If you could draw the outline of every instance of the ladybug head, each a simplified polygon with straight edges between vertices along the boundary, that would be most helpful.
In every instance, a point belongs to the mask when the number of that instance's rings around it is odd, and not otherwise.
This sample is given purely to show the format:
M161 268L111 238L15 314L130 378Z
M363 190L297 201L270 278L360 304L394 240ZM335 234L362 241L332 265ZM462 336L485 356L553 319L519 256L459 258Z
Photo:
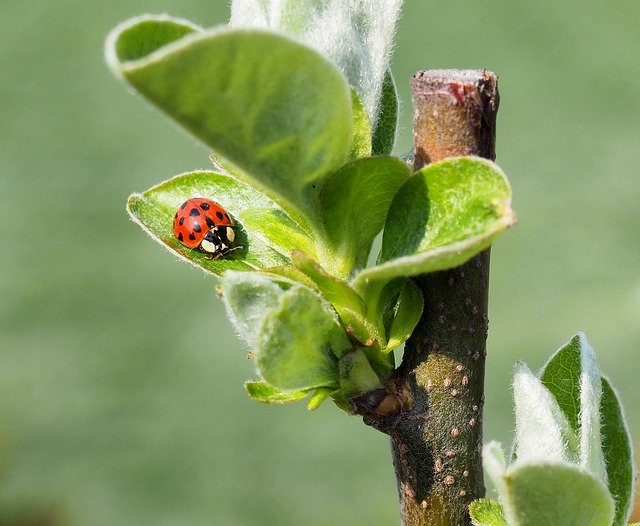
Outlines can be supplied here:
M235 238L235 233L233 228L229 226L215 226L207 232L202 240L200 247L202 251L214 257L219 257L225 255L232 249Z

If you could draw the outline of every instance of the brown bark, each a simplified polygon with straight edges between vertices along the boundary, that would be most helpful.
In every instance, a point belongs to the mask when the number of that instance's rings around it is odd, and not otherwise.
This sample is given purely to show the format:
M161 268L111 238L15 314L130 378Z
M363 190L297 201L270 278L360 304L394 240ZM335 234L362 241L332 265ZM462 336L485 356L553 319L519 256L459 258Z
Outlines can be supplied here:
M481 460L485 349L488 323L487 313L489 254L488 249L460 267L421 276L417 280L424 293L425 305L421 320L405 347L404 357L395 377L397 391L410 405L384 429L390 436L404 526L466 526L470 524L468 506L471 501L485 495ZM476 155L493 160L495 156L495 124L499 100L496 75L485 70L436 70L417 73L413 79L414 127L414 165L416 170L429 163L453 156Z

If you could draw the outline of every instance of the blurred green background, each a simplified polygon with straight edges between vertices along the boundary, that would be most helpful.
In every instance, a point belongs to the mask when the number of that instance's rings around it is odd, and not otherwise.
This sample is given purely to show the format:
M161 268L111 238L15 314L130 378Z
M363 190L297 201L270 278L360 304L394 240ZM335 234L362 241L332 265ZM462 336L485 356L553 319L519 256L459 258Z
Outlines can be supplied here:
M103 64L102 47L107 32L117 23L135 14L167 12L209 26L227 21L228 2L147 0L102 2L61 0L33 0L23 3L3 1L0 16L0 212L6 235L0 266L0 524L138 525L386 525L399 523L395 484L387 439L329 405L309 414L303 406L267 407L249 401L241 385L253 372L214 292L212 279L173 259L129 221L123 208L127 196L180 172L208 166L208 152L140 100L128 94ZM498 161L511 178L520 223L494 246L493 255L485 437L508 441L513 427L509 383L514 360L524 360L534 368L577 330L585 330L625 402L635 440L640 439L640 395L637 384L640 337L640 154L640 3L632 1L574 3L566 0L458 2L406 0L393 65L404 107L398 153L411 148L410 75L419 68L486 67L499 73L502 97L498 130Z

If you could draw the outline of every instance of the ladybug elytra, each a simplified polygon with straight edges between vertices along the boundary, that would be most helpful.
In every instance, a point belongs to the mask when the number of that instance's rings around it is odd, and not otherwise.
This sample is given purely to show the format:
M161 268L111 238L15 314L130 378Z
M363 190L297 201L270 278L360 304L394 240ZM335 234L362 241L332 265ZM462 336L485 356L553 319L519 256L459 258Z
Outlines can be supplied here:
M217 259L240 247L234 247L235 236L234 223L228 213L220 204L205 198L190 198L182 204L175 214L173 224L173 232L175 237L184 245L192 249L198 249L207 254L207 259Z

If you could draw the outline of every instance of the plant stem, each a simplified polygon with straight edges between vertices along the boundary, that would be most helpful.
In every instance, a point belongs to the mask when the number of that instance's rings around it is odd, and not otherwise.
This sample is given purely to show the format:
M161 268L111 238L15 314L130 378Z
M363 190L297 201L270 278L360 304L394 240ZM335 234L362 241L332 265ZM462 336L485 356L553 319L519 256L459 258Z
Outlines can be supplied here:
M417 280L424 293L424 313L412 336L406 343L403 360L393 380L407 407L386 430L390 435L404 526L464 526L470 524L468 504L485 494L481 458L482 436L482 412L484 397L484 365L486 351L489 261L490 254L488 249L463 265L454 269L419 276ZM412 80L414 111L414 169L450 156L475 155L494 160L495 156L495 125L499 99L496 75L484 70L435 70L417 73Z

